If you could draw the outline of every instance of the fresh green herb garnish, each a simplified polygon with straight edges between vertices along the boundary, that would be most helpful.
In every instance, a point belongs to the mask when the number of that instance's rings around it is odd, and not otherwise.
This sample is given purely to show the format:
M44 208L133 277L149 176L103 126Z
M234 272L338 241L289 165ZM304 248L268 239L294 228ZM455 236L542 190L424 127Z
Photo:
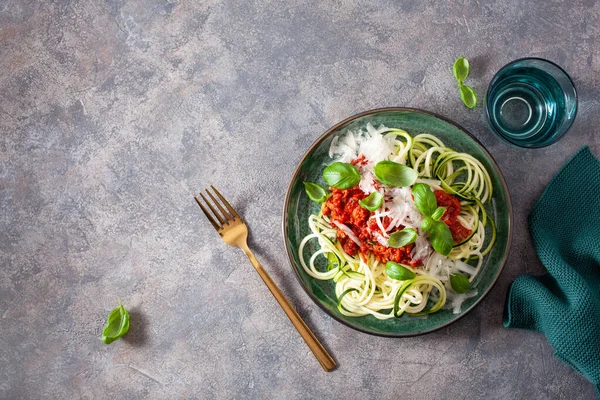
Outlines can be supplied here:
M339 189L347 189L357 185L360 181L360 175L358 170L354 165L340 162L335 162L325 168L323 172L323 178L328 185Z
M429 217L434 213L437 207L437 201L435 196L431 189L427 184L422 183L418 183L413 186L412 193L414 198L414 202L416 207L424 216Z
M452 289L458 294L462 294L468 292L470 289L470 283L468 279L468 278L461 274L452 274L450 277L450 281Z
M423 231L429 231L429 239L434 250L441 254L446 256L451 252L454 242L450 231L447 225L439 220L445 212L445 207L437 207L437 200L431 188L425 184L419 183L414 185L412 191L415 205L418 210L426 217L423 221L421 227Z
M429 235L431 244L435 251L445 256L449 254L453 248L454 242L453 238L448 226L444 222L436 221L431 227L429 231Z
M428 231L432 228L431 227L435 221L430 217L427 217L422 221L421 228L424 231Z
M395 248L400 248L412 243L417 239L418 235L416 231L412 228L404 228L402 231L398 231L391 234L388 240L388 246Z
M381 182L389 186L402 187L411 186L416 180L418 176L417 172L405 165L390 161L382 161L375 164L374 171L377 179Z
M109 344L115 341L128 332L130 324L129 319L129 315L128 311L124 307L119 299L119 306L111 311L111 313L109 314L107 322L103 330L102 339L105 344Z
M471 87L463 83L466 78L467 78L470 71L470 66L468 60L463 57L459 57L455 62L453 66L453 73L459 87L461 99L466 106L471 109L476 107L478 99L475 90Z
M400 280L407 280L415 278L416 274L408 268L402 265L392 261L388 261L386 264L386 273L391 279Z
M372 192L369 196L364 199L358 201L359 205L364 208L370 211L375 211L380 208L380 207L383 202L383 196L380 192L374 191L376 192Z
M445 213L446 209L445 207L437 207L433 213L432 212L431 218L435 221L439 221Z
M467 107L472 109L476 107L477 105L478 98L476 93L472 87L465 85L460 85L460 95L463 102Z
M467 77L470 71L470 66L468 60L463 57L459 57L455 62L453 66L453 73L456 80L460 82L464 81Z
M320 203L324 202L327 198L328 194L326 189L319 185L315 183L309 182L304 182L305 191L308 196L311 200L315 202Z

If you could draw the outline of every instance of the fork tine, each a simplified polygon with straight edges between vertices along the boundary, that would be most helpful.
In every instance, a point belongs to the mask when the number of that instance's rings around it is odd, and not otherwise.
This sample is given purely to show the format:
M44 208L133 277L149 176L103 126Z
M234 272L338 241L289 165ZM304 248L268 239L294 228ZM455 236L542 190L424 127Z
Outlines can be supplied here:
M194 196L194 198L199 206L202 210L207 218L211 223L217 231L221 230L221 226L216 223L218 222L216 222L208 211L202 204L198 199L198 198Z
M241 218L230 204L220 193L212 184L211 187L217 195L222 201L226 206L230 213L235 218L241 219Z
M220 222L221 226L225 225L227 222L215 209L202 193L199 193L202 198L212 212L212 213L217 219Z
M235 219L234 217L229 215L226 210L225 210L221 204L213 195L207 188L206 191L208 195L209 195L215 204L219 209L228 222L231 220Z

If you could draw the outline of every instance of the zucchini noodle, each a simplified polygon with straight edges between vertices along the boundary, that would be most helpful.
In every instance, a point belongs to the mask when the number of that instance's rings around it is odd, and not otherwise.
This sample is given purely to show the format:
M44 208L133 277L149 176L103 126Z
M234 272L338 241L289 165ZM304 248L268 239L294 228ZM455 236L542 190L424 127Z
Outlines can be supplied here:
M385 203L369 218L375 218L382 233L381 238L385 241L389 230L395 226L412 226L419 234L412 254L423 266L414 267L402 265L416 274L410 280L395 280L386 275L386 266L371 253L353 256L346 253L337 238L338 229L347 229L320 212L309 216L307 223L312 233L303 238L298 249L300 263L308 275L315 279L333 281L340 314L355 317L371 315L379 319L389 319L405 315L423 316L450 306L457 314L464 299L476 295L476 289L464 294L454 293L450 283L450 275L457 273L465 275L472 284L483 264L484 257L494 245L496 234L493 218L487 213L484 206L492 198L493 188L489 174L480 161L468 154L458 152L448 147L438 138L429 134L411 135L404 130L382 126L376 129L368 123L366 130L349 131L333 139L329 154L334 161L349 162L363 155L370 164L360 168L361 176L360 188L366 195L377 190L393 199ZM382 217L389 215L396 195L403 198L397 202L413 202L412 198L396 188L386 190L385 185L375 184L372 166L382 160L388 160L408 166L418 173L417 182L429 185L432 190L442 190L460 200L461 210L456 219L462 226L470 231L470 235L454 245L448 257L431 250L426 234L420 227L420 215L394 218L387 228L382 225Z

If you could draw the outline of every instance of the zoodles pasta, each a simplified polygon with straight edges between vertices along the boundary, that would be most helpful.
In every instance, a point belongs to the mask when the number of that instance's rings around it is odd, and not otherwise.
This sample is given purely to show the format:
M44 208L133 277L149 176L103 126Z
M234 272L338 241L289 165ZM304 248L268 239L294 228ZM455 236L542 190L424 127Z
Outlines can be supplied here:
M334 138L328 151L333 163L324 168L323 178L330 190L312 182L305 182L306 192L311 199L322 204L320 211L309 216L307 223L311 231L300 243L298 251L302 268L314 279L334 281L339 312L348 316L372 315L381 320L405 315L419 316L435 312L443 308L452 308L457 314L464 299L477 295L471 284L481 269L484 258L493 246L496 234L494 220L486 211L485 205L492 198L493 190L489 174L479 160L468 154L458 152L446 146L439 138L425 133L414 136L401 129L382 126L376 129L369 123L364 130L348 131Z

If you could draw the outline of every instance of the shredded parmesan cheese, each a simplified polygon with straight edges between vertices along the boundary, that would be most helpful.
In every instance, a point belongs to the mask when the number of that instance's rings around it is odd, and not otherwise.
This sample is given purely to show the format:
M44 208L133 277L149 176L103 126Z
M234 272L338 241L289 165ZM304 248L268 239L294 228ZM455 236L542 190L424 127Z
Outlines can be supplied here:
M340 229L352 240L358 245L360 246L361 243L358 238L353 232L350 228L343 224L338 222L338 221L333 220L333 223Z

